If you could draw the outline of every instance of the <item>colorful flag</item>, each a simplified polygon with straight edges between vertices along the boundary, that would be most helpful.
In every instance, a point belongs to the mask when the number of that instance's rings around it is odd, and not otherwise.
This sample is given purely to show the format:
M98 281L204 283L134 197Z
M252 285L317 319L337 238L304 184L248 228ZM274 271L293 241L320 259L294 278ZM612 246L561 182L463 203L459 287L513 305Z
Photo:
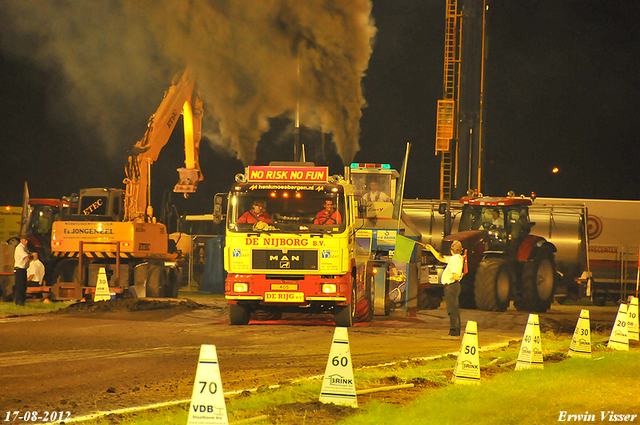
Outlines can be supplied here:
M393 256L393 260L402 262L409 263L412 255L415 244L415 241L401 235L397 235L395 248Z

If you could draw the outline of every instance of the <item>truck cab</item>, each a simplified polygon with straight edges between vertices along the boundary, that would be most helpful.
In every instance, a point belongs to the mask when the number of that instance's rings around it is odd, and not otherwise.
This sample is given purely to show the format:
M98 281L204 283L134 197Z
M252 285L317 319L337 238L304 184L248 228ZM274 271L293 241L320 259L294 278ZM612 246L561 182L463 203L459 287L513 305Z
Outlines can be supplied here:
M228 273L225 285L225 295L230 305L230 322L234 325L248 324L252 312L270 314L277 318L284 312L332 313L338 326L351 326L356 319L356 303L363 298L363 291L356 287L358 273L355 260L355 203L353 186L341 176L328 176L328 167L318 167L311 163L272 163L268 166L249 166L244 174L236 176L237 183L228 195L225 252L225 269Z

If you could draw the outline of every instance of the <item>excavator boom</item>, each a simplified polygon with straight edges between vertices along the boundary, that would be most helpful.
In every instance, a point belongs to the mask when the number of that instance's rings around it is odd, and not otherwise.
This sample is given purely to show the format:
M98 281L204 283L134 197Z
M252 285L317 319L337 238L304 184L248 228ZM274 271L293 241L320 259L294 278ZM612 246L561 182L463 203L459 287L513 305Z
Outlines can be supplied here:
M202 174L199 163L199 145L201 137L201 127L203 111L203 105L201 97L195 89L195 80L191 69L187 68L179 79L175 78L157 110L150 118L148 122L148 127L142 139L136 143L129 157L126 172L125 221L153 221L153 214L150 204L151 166L158 158L161 151L168 141L181 114L183 115L185 148L185 167L178 169L179 175L179 181L174 188L174 192L183 193L187 196L196 191L198 182L202 180Z

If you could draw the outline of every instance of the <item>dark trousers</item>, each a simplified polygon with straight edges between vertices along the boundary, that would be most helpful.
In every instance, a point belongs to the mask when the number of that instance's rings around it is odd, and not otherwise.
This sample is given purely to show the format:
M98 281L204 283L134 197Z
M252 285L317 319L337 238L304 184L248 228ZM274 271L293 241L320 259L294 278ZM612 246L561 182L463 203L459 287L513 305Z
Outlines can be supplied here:
M19 268L15 270L14 275L15 279L14 284L14 303L21 306L25 305L26 298L27 282L27 270Z
M459 310L459 297L461 290L461 285L459 281L445 286L444 289L444 296L450 321L450 330L449 335L459 336L461 329L461 322Z

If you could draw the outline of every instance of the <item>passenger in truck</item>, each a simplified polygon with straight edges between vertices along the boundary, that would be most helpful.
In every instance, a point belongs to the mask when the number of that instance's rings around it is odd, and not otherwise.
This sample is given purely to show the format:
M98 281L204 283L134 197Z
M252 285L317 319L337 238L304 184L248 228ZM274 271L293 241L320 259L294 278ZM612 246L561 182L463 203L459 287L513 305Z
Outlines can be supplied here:
M335 210L335 205L333 200L327 199L324 203L324 209L317 213L314 220L314 224L325 225L333 225L342 223L340 211Z
M264 209L266 205L265 201L261 200L254 201L252 210L247 211L238 219L237 223L256 223L260 221L270 224L273 224L270 216Z

